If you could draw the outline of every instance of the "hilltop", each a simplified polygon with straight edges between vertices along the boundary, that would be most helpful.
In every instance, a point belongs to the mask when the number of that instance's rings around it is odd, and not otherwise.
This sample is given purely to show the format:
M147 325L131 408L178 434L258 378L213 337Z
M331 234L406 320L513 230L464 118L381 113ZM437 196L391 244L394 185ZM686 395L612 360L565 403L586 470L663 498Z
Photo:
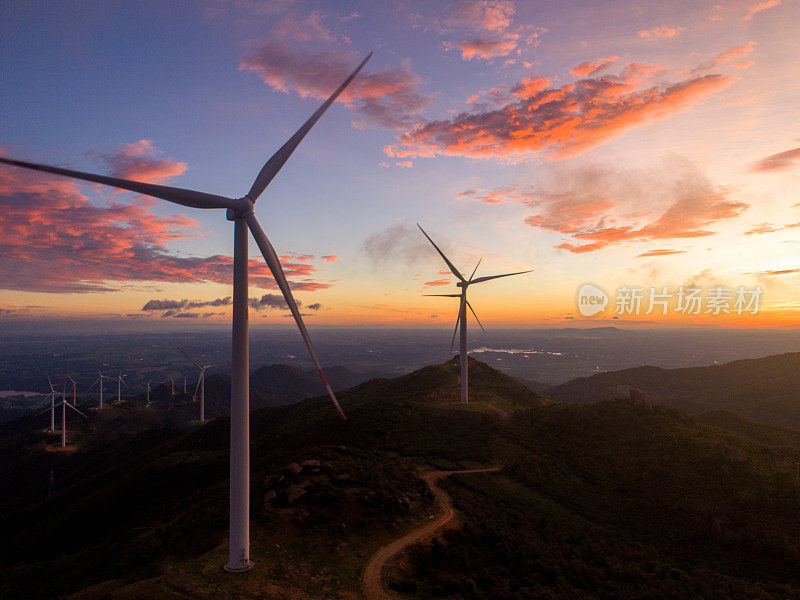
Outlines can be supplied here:
M359 598L361 570L376 549L429 519L436 509L419 474L432 469L465 469L504 465L501 474L457 475L442 483L459 511L459 526L416 548L388 572L390 584L410 597L429 598L673 598L709 597L722 588L728 598L800 598L800 529L796 517L800 504L798 435L778 428L761 429L737 417L711 416L723 429L673 410L618 399L584 406L553 403L487 365L470 359L470 405L458 404L458 363L456 359L393 379L372 379L338 394L349 419L341 422L327 399L318 396L292 405L260 408L251 413L252 473L252 553L257 568L245 576L231 576L220 571L226 559L228 421L224 416L198 427L146 426L118 433L119 414L105 427L89 427L79 450L70 456L40 451L33 431L0 443L0 596L17 598L66 597L77 599L266 597ZM56 495L46 497L50 468L56 473Z
M800 353L786 353L757 359L740 360L715 366L671 369L647 366L601 373L588 377L576 379L547 389L544 395L556 401L580 403L594 402L620 395L618 386L628 386L643 390L650 402L669 406L691 414L717 410L727 410L761 423L800 429Z

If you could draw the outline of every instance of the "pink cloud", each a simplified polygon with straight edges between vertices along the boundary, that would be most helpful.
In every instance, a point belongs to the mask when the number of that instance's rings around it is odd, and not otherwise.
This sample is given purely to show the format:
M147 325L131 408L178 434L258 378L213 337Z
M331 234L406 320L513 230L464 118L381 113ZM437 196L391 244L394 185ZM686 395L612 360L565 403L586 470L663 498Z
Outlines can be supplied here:
M91 150L88 155L97 158L107 165L111 175L115 177L151 183L162 183L185 172L187 168L186 162L175 162L170 159L160 159L156 156L161 153L155 147L151 140L143 139L136 142L124 145L117 149L109 151Z
M647 30L642 30L638 31L639 37L643 39L668 38L674 37L684 30L684 27L672 27L664 25L661 26L657 26Z
M516 41L495 41L478 38L473 40L467 40L459 42L457 46L461 51L462 59L468 61L474 58L485 60L490 60L494 58L506 56L512 52L516 46ZM449 49L453 47L453 44L446 43L444 48Z
M532 187L518 187L510 186L508 187L501 187L488 191L481 189L467 190L456 195L458 199L469 199L490 204L496 204L516 201L521 202L530 201L539 195Z
M746 13L741 19L747 21L752 20L755 15L763 11L776 6L780 5L781 0L766 0L748 8Z
M700 65L690 72L694 74L710 70L728 63L750 54L755 48L757 42L751 41L744 45L731 48L721 53L709 61Z
M396 161L395 166L402 168L413 168L413 161Z
M328 97L341 83L353 69L354 52L334 51L316 53L295 49L283 43L268 42L250 51L240 62L240 69L253 71L272 89L286 93L296 93L303 98L323 99ZM359 112L362 117L361 125L376 124L392 128L404 128L410 125L418 112L428 106L430 99L418 93L422 80L412 72L408 63L403 63L399 68L387 69L368 74L362 72L342 94L339 99Z
M333 262L339 258L339 256L337 255L326 255L320 257L328 263Z
M619 57L615 56L609 56L607 57L585 62L571 69L570 72L574 77L584 77L598 73L611 67Z
M736 78L718 74L691 77L675 83L642 87L642 70L632 69L617 76L606 75L583 79L566 85L523 92L525 79L510 88L519 95L502 106L460 113L450 118L421 122L399 137L394 145L384 146L384 153L394 157L430 157L441 155L477 158L500 157L520 157L546 151L553 157L574 156L620 135L629 129L663 119L684 110L730 86Z
M450 280L444 279L440 279L436 280L424 282L424 287L430 287L443 286L448 285L452 283Z
M161 204L151 199L137 198L127 203L95 204L81 192L80 186L73 180L3 165L0 169L0 230L4 232L0 242L0 288L36 292L75 293L116 290L123 283L153 281L181 283L207 281L231 284L232 260L230 256L185 257L169 252L166 243L199 235L199 223L185 215L159 216L153 209ZM314 267L306 263L288 261L283 265L288 278L299 278L292 288L311 290L330 285L313 281ZM273 289L277 287L262 259L250 260L251 283L259 287Z
M754 163L750 168L750 172L768 172L790 169L796 162L800 160L800 148L796 148L791 150L768 156Z

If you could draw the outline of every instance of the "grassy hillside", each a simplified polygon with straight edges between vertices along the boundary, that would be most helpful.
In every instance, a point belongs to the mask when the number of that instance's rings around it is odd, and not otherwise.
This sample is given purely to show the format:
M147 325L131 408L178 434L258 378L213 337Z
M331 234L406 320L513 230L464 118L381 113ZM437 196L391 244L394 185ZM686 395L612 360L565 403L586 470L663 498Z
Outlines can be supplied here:
M715 366L674 369L664 369L648 366L603 373L571 381L548 389L544 395L556 401L586 403L617 396L616 386L625 385L644 390L652 402L666 405L690 413L698 413L721 409L733 412L757 422L800 429L800 353L787 353L758 359L742 360Z
M793 598L800 589L800 529L795 522L800 506L799 465L786 432L713 415L702 422L672 410L619 401L588 405L547 404L537 393L484 364L471 360L470 405L458 403L458 363L456 359L397 378L370 380L339 394L349 420L342 421L324 397L251 413L252 468L251 495L253 571L237 578L220 571L227 555L227 420L223 417L199 427L148 426L138 411L120 412L85 430L79 451L69 454L42 451L40 433L32 431L0 444L0 598L106 598L359 598L360 575L370 555L380 546L428 520L434 509L431 496L419 477L420 471L505 464L503 473L453 477L442 484L453 496L461 526L412 551L391 573L392 584L410 598ZM286 465L314 459L298 475L285 469ZM46 496L50 469L56 473L56 494ZM290 502L289 490L306 492Z

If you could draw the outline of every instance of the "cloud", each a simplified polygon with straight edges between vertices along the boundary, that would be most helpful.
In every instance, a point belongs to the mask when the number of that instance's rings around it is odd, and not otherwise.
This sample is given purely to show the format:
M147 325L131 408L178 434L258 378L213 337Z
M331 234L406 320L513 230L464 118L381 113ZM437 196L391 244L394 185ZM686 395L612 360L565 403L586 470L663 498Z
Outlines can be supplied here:
M584 77L595 74L606 69L610 68L619 57L611 55L607 57L585 62L571 69L570 72L574 77Z
M324 260L328 263L335 261L340 257L337 255L325 255L320 257Z
M150 300L142 307L141 311L155 311L173 309L196 308L212 306L214 307L231 305L231 297L225 297L207 301L190 301L185 299L179 300L173 300L165 299L161 300L155 299Z
M750 172L769 172L790 169L800 158L800 148L796 148L791 150L768 156L752 164L750 168Z
M792 269L768 270L758 272L744 273L747 275L752 275L758 277L764 277L782 275L800 273L800 268L794 268Z
M484 158L498 157L516 159L543 152L554 158L578 155L622 134L629 129L663 119L686 109L730 86L736 78L719 74L694 76L675 83L652 85L644 83L660 68L632 63L617 76L605 75L582 79L559 87L542 87L542 79L529 89L531 80L524 80L510 87L516 98L501 106L461 113L449 118L421 122L399 137L394 145L384 146L384 152L391 157L433 157L439 155Z
M535 211L524 222L532 227L557 232L568 236L556 248L575 253L587 253L630 242L692 238L713 235L712 224L738 216L747 208L746 204L730 200L726 188L713 186L703 173L689 160L673 157L650 169L620 170L592 165L582 165L575 167L552 167L545 171L542 185L532 194L518 200Z
M510 202L522 202L530 200L537 197L538 193L532 186L510 186L496 188L492 190L474 189L465 191L457 194L457 199L469 199L482 202L489 204L496 204Z
M672 255L674 254L685 253L688 251L684 250L656 249L637 254L636 258L645 257L650 257Z
M309 15L298 21L293 15L288 14L281 18L272 29L272 35L278 38L291 41L302 41L317 40L326 42L335 40L335 36L323 25L321 16L317 11L312 11Z
M306 306L307 309L317 311L321 309L322 305L319 303L314 303Z
M490 60L494 58L506 56L510 54L516 47L516 42L507 40L488 40L481 38L461 41L457 44L447 43L443 44L446 49L458 48L461 52L462 59L468 61L473 59Z
M253 71L272 89L286 93L296 93L303 98L325 99L344 81L353 68L354 53L343 51L329 51L316 53L295 49L283 43L269 42L249 51L240 63L240 69ZM391 128L404 128L410 126L417 113L429 105L431 99L418 93L422 80L412 71L408 62L403 62L399 68L381 70L370 74L362 73L342 93L339 100L355 109L362 116L359 125L375 124Z
M766 0L748 8L746 14L742 18L742 20L748 21L753 19L754 16L760 12L776 6L780 5L781 0Z
M433 287L449 285L454 282L447 279L437 279L439 280L428 281L423 284L425 288Z
M402 224L398 224L370 236L364 241L363 248L366 255L376 266L390 264L394 265L399 262L410 264L426 259L433 250L417 228L412 228Z
M402 168L409 168L407 169L413 168L413 161L397 161L396 163L395 161L395 166Z
M119 283L153 281L181 283L209 281L230 285L232 278L232 257L221 255L202 257L180 256L167 249L168 242L199 236L199 223L183 214L162 216L153 211L163 204L151 199L138 197L126 203L114 202L95 203L83 194L78 183L67 178L6 166L0 166L0 278L0 288L33 292L74 293L111 291L119 288ZM297 279L292 288L312 290L330 286L313 280L314 265L288 261L283 265L288 277ZM254 259L250 261L251 284L266 289L278 289L262 259Z
M750 54L755 48L757 42L751 41L744 45L731 48L721 53L709 61L703 63L691 71L692 75L714 69Z
M152 183L162 183L185 172L187 168L186 162L175 162L170 159L160 159L156 156L161 153L155 147L151 140L142 139L137 142L124 145L118 149L107 151L92 150L86 154L97 159L106 165L110 174L114 177Z
M182 312L184 313L179 313L174 315L175 318L197 318L200 316L199 313L187 312Z
M273 294L269 293L263 295L259 298L249 298L249 306L254 310L259 311L269 309L283 309L288 310L288 306L283 296L279 294ZM296 300L298 307L303 306L300 301Z
M765 222L754 225L750 230L745 232L746 235L762 234L771 233L787 229L800 227L800 222L788 224L782 226L778 226Z
M686 28L682 27L672 27L665 25L657 26L647 30L642 30L638 31L639 37L643 39L668 38L676 36Z
M446 10L446 16L444 20L444 26L452 28L467 28L479 31L502 32L510 27L515 11L514 3L510 1L498 0L464 0L450 5Z

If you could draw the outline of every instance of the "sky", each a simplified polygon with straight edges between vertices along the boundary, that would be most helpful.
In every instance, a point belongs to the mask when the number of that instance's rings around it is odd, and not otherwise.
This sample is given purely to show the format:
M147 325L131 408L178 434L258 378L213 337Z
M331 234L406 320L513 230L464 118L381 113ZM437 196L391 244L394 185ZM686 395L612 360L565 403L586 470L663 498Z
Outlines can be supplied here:
M475 277L530 269L534 272L471 286L469 299L486 327L639 326L797 327L800 313L800 113L800 4L797 0L652 2L466 0L438 2L348 2L201 0L197 2L3 2L0 12L0 155L239 198L247 192L261 167L370 51L373 56L350 87L318 122L256 204L255 213L279 254L308 325L453 327L458 301L423 295L456 293L455 278L415 224L420 223L465 276L482 260ZM232 227L221 211L188 209L111 188L0 165L0 322L113 321L147 329L172 326L202 327L230 323ZM251 323L288 324L289 313L253 242L250 246ZM581 311L579 289L590 283L608 296L606 309L589 317Z

